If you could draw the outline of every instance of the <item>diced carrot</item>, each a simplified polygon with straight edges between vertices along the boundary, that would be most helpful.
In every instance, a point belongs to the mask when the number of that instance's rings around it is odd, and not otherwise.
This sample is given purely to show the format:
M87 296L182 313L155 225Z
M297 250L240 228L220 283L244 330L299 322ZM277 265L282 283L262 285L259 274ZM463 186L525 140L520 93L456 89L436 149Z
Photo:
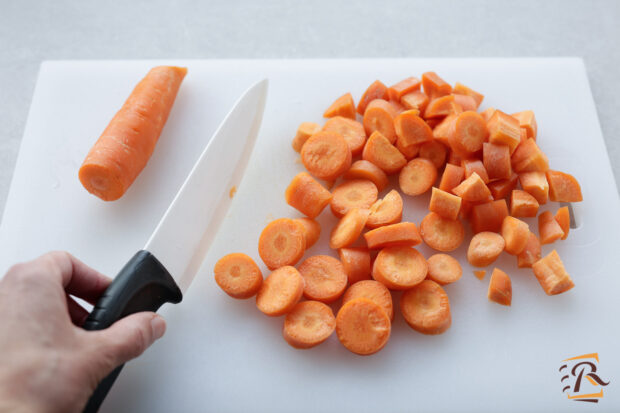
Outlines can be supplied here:
M406 109L411 110L418 109L420 113L424 113L428 104L429 100L428 96L424 93L420 91L416 91L406 94L400 98L400 102Z
M470 219L472 230L475 233L486 231L498 232L501 228L502 223L505 217L508 216L508 208L505 199L501 199L490 202L474 205L471 210Z
M489 176L485 167L482 161L478 159L463 159L461 165L464 169L465 179L469 178L474 172L477 173L485 184L489 184Z
M366 248L341 248L339 251L339 257L348 279L348 283L352 285L363 280L370 280L371 268L371 262L369 250Z
M309 217L314 218L319 215L326 205L330 203L332 199L332 194L306 172L301 172L295 176L285 191L285 198L287 203Z
M520 111L522 112L513 113L511 116L518 120L520 127L526 130L527 134L527 138L532 138L536 141L537 133L537 124L534 113L532 110Z
M394 144L397 138L394 119L398 115L395 109L388 101L380 99L375 99L369 103L364 113L363 120L363 125L367 136L370 136L373 132L378 131L389 140L390 143Z
M484 143L489 135L486 124L481 115L473 111L467 111L459 114L454 123L454 132L449 135L449 141L451 148L459 154L472 154L482 149Z
M482 280L486 274L486 270L474 270L473 272L477 279Z
M564 232L559 224L555 219L553 215L550 211L545 211L538 216L538 220L539 234L541 244L549 244L554 242L560 239L564 236Z
M344 174L344 178L349 180L360 179L368 180L374 183L379 192L383 191L389 182L387 176L383 170L370 162L366 160L358 160L352 164L351 168Z
M441 285L444 285L458 281L462 275L462 269L458 260L447 254L439 253L431 256L428 260L428 274L427 278Z
M548 158L539 148L534 139L529 138L518 146L512 155L511 162L513 168L517 173L535 171L540 171L544 172L549 169Z
M467 256L468 262L475 267L485 267L494 262L505 248L505 239L499 234L492 232L483 231L473 236L468 247Z
M476 109L480 106L485 96L464 85L456 81L453 91L454 94L464 95L473 97L476 103Z
M439 185L439 189L448 192L452 192L453 189L461 183L464 177L464 170L461 166L455 165L448 163L445 168Z
M363 355L368 355L373 354L381 350L385 345L389 339L391 330L391 323L389 317L380 305L363 297L359 297L351 300L341 307L337 314L336 323L336 333L341 343L350 351L356 354Z
M458 94L454 93L456 94L453 94L455 103L462 107L463 111L476 111L478 106L476 101L474 97L466 95Z
M332 199L330 205L332 213L337 217L341 217L348 212L351 208L369 209L377 199L378 195L378 191L374 183L368 180L360 179L343 182L332 190Z
M79 180L87 191L105 201L112 201L120 198L134 181L146 165L154 150L174 102L182 81L187 73L187 68L168 66L159 66L151 69L148 73L136 86L121 108L115 115L85 158L79 170Z
M510 151L509 147L506 145L499 145L485 142L483 145L483 162L490 179L510 179L512 175Z
M487 124L493 116L496 110L495 108L490 107L479 113L483 118Z
M459 109L456 109L455 100L453 95L445 95L447 96L438 97L434 99L431 99L425 110L423 115L425 119L441 117L447 116L453 113L457 113Z
M428 270L428 263L421 253L413 248L406 246L399 246L397 247L387 247L381 250L375 259L372 270L372 277L390 289L395 290L405 290L411 288L423 281L426 277Z
M527 135L527 131L523 128L520 128L520 144L524 142L528 139Z
M462 157L458 153L453 150L450 150L450 154L449 152L447 163L455 165L460 166L462 162Z
M369 280L363 280L351 285L346 291L343 297L342 303L343 305L352 300L359 298L365 298L381 306L392 321L394 318L393 304L392 297L388 289L381 283L375 280Z
M338 249L350 246L352 244L359 238L365 226L369 213L369 209L351 208L346 213L332 230L329 243L330 248L334 249Z
M313 219L304 217L294 220L303 226L305 239L306 243L306 249L308 249L315 244L318 240L320 236L321 231L321 227L319 223Z
M316 255L305 259L298 267L299 272L303 278L304 282L303 294L306 299L320 301L327 304L334 301L340 297L344 291L346 287L348 279L341 262L337 259L330 256L322 255Z
M261 271L252 258L245 254L241 253L233 253L220 258L215 265L214 270L215 281L222 290L231 297L239 299L246 299L256 295L262 284L263 278Z
M437 169L439 169L445 165L448 150L446 146L440 142L436 140L432 140L421 145L419 151L419 157L424 158L430 160L434 164Z
M577 180L571 175L563 172L551 170L546 170L546 176L549 186L549 200L557 202L579 202L583 200L580 186Z
M355 120L356 116L356 110L353 98L351 93L346 93L331 104L329 108L324 112L323 117L326 118L332 118L338 116Z
M519 180L523 190L533 196L541 205L546 203L549 197L549 185L545 173L541 172L527 172L519 174Z
M510 153L513 153L520 142L520 128L518 120L509 115L499 110L495 110L492 116L487 123L487 127L489 132L489 141L490 143L507 145L510 149Z
M399 142L402 147L406 148L412 145L418 145L427 142L432 141L432 130L426 123L424 120L411 111L405 111L397 116L394 120L395 133Z
M460 197L449 193L440 189L433 187L429 206L429 210L436 213L445 219L456 220L458 217L462 201Z
M455 250L462 244L465 235L465 231L462 223L458 220L452 220L444 218L434 212L430 212L423 219L420 225L420 233L425 243L430 247L438 251L447 252Z
M312 122L302 122L299 126L297 130L296 134L292 142L292 147L296 152L300 152L303 145L313 134L321 130L321 126L316 123Z
M434 127L433 132L433 138L438 141L442 143L448 147L450 147L449 137L454 133L455 125L456 120L460 114L450 114L444 118Z
M414 223L408 222L403 222L390 225L382 226L364 233L364 239L365 237L369 249L376 249L394 246L414 246L420 244L422 239L418 230Z
M543 258L534 263L532 266L533 271L540 284L547 295L556 295L567 291L574 287L574 283L569 275L566 271L562 262L556 250L554 250Z
M304 280L297 269L291 266L283 266L272 272L263 282L256 296L256 304L258 309L266 315L274 317L283 315L288 313L292 310L302 297L304 289Z
M397 190L391 190L384 198L375 202L370 208L370 214L366 223L366 227L373 229L382 226L394 224L401 221L403 208L403 201Z
M514 255L518 255L525 249L530 233L528 224L512 216L505 216L501 229L501 234L505 241L505 251L510 254Z
M389 100L388 102L393 108L395 115L398 115L403 112L409 110L403 106L399 101L395 100ZM412 110L413 113L419 114L419 110Z
M501 305L510 306L512 297L512 290L510 277L503 271L495 267L491 275L488 291L488 299Z
M306 248L305 239L305 231L303 226L294 220L287 218L280 218L271 222L265 227L260 236L258 246L258 251L261 258L267 267L272 270L285 266L294 265L300 260L304 253Z
M569 208L566 206L559 208L554 217L555 220L557 221L564 233L561 239L564 240L567 238L570 230L570 215Z
M398 139L397 139L396 143L396 147L404 156L407 161L412 159L418 156L419 150L421 145L415 145L403 146L403 141Z
M451 85L446 82L434 72L426 72L422 74L422 85L425 93L429 96L431 100L452 93L452 89Z
M401 313L410 327L419 332L424 334L433 335L440 334L446 331L451 325L451 316L449 300L448 296L442 287L432 280L425 280L413 288L403 293L400 302Z
M364 160L366 160L374 164L383 170L387 174L393 174L399 171L405 166L407 162L404 156L396 147L392 145L388 139L376 130L368 139L364 148L362 156Z
M536 217L538 213L539 204L537 200L532 195L527 192L520 190L515 190L512 191L510 203L510 215L514 217Z
M475 172L457 186L452 189L452 192L466 201L473 202L485 201L491 197L491 193L480 176Z
M401 171L399 177L399 185L402 191L407 195L414 196L422 194L430 189L437 179L437 169L433 163L430 160L422 158L415 158L407 163L407 164Z
M372 101L376 99L381 99L388 100L388 89L383 83L377 80L371 84L361 97L357 107L357 111L360 115L364 115L366 109L368 104Z
M334 331L336 324L336 320L331 308L325 304L317 301L306 301L299 303L286 315L283 328L283 338L293 347L299 349L306 349L311 348L325 341Z
M335 132L344 137L348 144L353 156L361 154L366 140L366 134L363 125L355 120L340 116L336 116L326 121L326 122L322 128L323 131Z
M518 180L518 175L513 173L509 179L504 179L491 182L487 185L493 197L493 199L497 200L503 198L505 198L516 188Z
M348 170L351 165L352 156L351 151L347 142L342 135L334 132L321 131L311 136L302 147L301 154L302 163L310 173L318 178L329 181L334 180Z
M405 95L415 91L419 91L421 86L421 80L414 77L409 77L389 87L388 92L389 99L398 101Z
M541 258L541 245L538 239L535 234L530 231L528 237L526 245L524 249L517 257L517 266L520 268L530 267Z

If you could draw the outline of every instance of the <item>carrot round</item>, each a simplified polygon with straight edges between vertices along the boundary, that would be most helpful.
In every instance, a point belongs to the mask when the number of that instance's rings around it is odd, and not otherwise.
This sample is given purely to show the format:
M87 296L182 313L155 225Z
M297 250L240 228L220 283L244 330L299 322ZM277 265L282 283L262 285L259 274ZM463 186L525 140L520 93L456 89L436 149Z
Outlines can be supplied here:
M375 185L369 180L358 179L356 180L345 181L332 190L332 199L330 205L332 213L337 217L341 217L353 208L368 209L377 199L378 195L378 191Z
M380 193L389 183L387 176L383 170L370 162L362 159L354 162L349 170L344 174L344 178L349 180L358 179L365 179L373 182Z
M397 190L391 190L384 198L377 201L370 207L370 214L366 222L366 226L372 229L380 227L380 226L389 225L400 222L402 216L403 202L401 197Z
M567 238L570 230L570 215L569 208L566 206L559 208L554 217L555 220L557 221L564 233L561 239L564 240Z
M497 259L505 247L505 239L499 234L491 232L480 232L472 237L467 253L468 262L475 267L485 267L489 265Z
M146 165L151 156L168 117L183 79L187 72L186 68L167 66L153 67L136 86L121 108L115 115L87 155L79 170L79 179L87 191L105 201L112 201L120 198L126 191Z
M329 181L335 179L347 171L351 165L352 154L347 142L339 133L325 131L321 131L311 136L302 147L301 156L302 162L308 171L317 178Z
M316 123L312 122L302 122L299 126L296 134L292 142L292 147L296 152L300 152L302 147L309 138L315 133L321 130L321 126Z
M511 192L510 209L510 215L516 217L536 217L538 213L539 205L538 201L533 196L528 193L524 191L515 189Z
M564 266L556 250L554 250L543 258L534 263L532 266L533 271L541 286L547 295L556 295L567 291L574 287L574 283L569 275L566 271Z
M327 204L331 202L332 198L332 194L310 175L306 172L301 172L295 176L285 191L285 199L287 203L301 212L310 218L315 218L320 214Z
M353 99L351 93L346 93L337 99L331 104L329 108L324 111L323 117L328 118L333 118L339 116L355 120L356 116L356 110Z
M434 164L437 169L439 169L445 164L447 156L448 150L445 145L440 142L436 140L432 140L432 141L424 143L420 146L419 153L419 158L424 158L430 160Z
M381 250L375 259L372 270L372 277L377 281L383 284L388 288L394 290L406 290L418 284L424 280L428 272L428 264L426 260L419 251L407 246L400 246L396 247L387 247Z
M461 166L455 165L448 163L445 168L439 185L439 189L451 193L453 189L461 183L464 177L464 170Z
M422 118L415 114L414 110L409 110L398 115L394 120L395 133L401 146L406 148L411 146L420 144L431 141L433 137L431 128L427 124Z
M365 226L369 213L369 209L352 208L345 214L334 228L331 234L329 244L330 248L334 249L338 249L350 246L352 244L359 238Z
M277 269L270 274L264 281L256 296L256 304L258 309L266 315L275 317L283 315L291 311L301 298L304 290L304 280L297 269L291 266L285 266Z
M351 285L346 291L343 297L342 303L343 305L354 299L361 298L365 298L370 300L381 306L392 321L394 319L393 302L390 291L381 283L375 280L363 280Z
M225 293L234 298L241 299L246 299L255 295L261 287L263 280L261 271L252 258L242 253L233 253L225 256L218 260L214 268L215 281Z
M357 107L357 111L360 115L364 115L366 109L368 104L372 101L376 99L381 99L388 100L388 88L383 83L377 80L371 84L361 97Z
M360 281L370 279L371 269L370 251L366 248L341 248L339 251L339 257L342 264L350 285L352 285Z
M389 339L391 330L391 323L389 317L380 305L366 298L361 297L348 301L338 312L336 320L336 333L341 343L351 352L361 355L369 355L378 352L385 346Z
M460 197L451 194L435 187L433 187L429 206L429 210L436 213L444 218L452 220L457 220L461 206L462 200Z
M430 212L423 219L420 225L420 233L425 243L430 247L436 250L444 252L452 251L459 247L464 240L465 232L463 225L459 220L452 220L444 218L434 212Z
M349 146L350 149L353 156L360 154L366 141L366 134L363 125L355 120L340 116L335 116L330 119L323 125L322 130L325 131L337 133L344 137Z
M554 242L560 239L564 236L564 232L559 224L555 219L554 215L549 211L545 211L538 216L538 221L539 235L541 244L549 244Z
M460 153L464 153L469 154L474 153L482 149L484 142L488 136L487 124L479 113L472 111L467 111L459 114L454 124L454 131L449 138L449 142L452 149Z
M304 280L304 295L307 299L319 301L326 303L332 302L339 298L345 290L348 280L342 264L339 260L330 256L322 255L318 255L307 258L299 265L298 269Z
M421 333L431 335L440 334L446 331L451 325L451 316L449 300L448 296L442 287L432 280L425 280L411 289L403 293L400 302L400 308L404 318L411 328Z
M420 244L422 240L419 232L414 223L408 222L402 222L394 224L382 226L367 232L364 235L369 249L375 249L393 246L414 246Z
M517 257L517 265L519 268L530 267L541 258L541 246L540 242L534 233L530 231L528 237L526 245L524 249Z
M363 125L367 136L370 136L373 132L378 131L389 140L391 144L395 143L397 136L395 130L394 119L397 115L397 113L394 106L387 101L382 99L376 99L369 103L363 115Z
M306 248L305 231L301 224L291 219L285 218L281 218L271 222L265 227L260 236L258 246L258 251L261 258L267 267L272 270L276 269L283 266L294 265L300 260L304 253Z
M380 132L376 131L369 137L363 150L362 157L380 168L387 174L393 174L401 170L407 163L406 159L402 153L384 136Z
M313 219L304 217L304 218L295 219L295 222L301 224L304 230L304 235L306 243L306 249L307 249L314 245L318 240L320 236L321 231L321 227L319 223Z
M458 261L458 260L449 255L441 253L439 254L435 254L428 258L428 274L427 278L436 282L441 285L452 283L458 281L462 275L462 269Z
M487 296L489 300L505 306L511 306L512 290L510 277L504 272L495 267L491 275Z
M297 303L293 309L286 315L283 328L283 338L293 347L299 349L307 349L315 346L325 341L335 330L336 320L331 308L325 304L317 301L305 301Z
M525 248L528 241L530 231L527 223L511 216L508 216L504 218L501 229L501 234L505 241L505 251L510 254L517 255L521 253Z
M429 190L433 185L437 179L437 169L434 164L430 160L422 158L416 158L406 163L408 164L401 169L399 176L399 185L402 191L406 194L412 196L420 195Z

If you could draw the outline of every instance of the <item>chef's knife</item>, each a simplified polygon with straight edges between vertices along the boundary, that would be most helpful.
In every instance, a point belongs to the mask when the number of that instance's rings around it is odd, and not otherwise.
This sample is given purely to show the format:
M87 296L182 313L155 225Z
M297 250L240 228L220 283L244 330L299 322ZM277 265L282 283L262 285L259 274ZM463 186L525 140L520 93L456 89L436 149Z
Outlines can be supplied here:
M82 327L87 330L99 330L107 328L116 321L130 314L142 311L155 311L166 302L179 303L194 278L219 227L231 203L230 191L232 187L239 185L256 140L262 119L269 82L265 79L255 84L245 92L225 118L205 148L154 231L143 250L137 252L121 270L99 300ZM96 413L123 366L119 366L101 382L87 403L84 412Z

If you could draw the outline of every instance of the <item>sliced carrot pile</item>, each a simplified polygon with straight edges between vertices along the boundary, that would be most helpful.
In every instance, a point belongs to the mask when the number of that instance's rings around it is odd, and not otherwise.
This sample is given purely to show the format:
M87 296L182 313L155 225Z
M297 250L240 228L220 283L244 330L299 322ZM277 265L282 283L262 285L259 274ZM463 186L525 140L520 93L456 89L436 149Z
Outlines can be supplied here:
M316 123L312 122L302 122L299 126L297 130L296 134L292 142L292 147L296 152L300 152L302 147L309 138L314 134L321 130L321 126Z
M377 201L370 207L370 213L366 222L366 227L373 229L382 226L394 224L401 221L403 208L403 201L398 191L392 189L384 198Z
M373 132L378 131L389 140L390 143L395 143L397 138L394 119L398 114L396 108L386 100L381 99L377 99L370 102L367 106L363 116L363 125L366 133L369 137Z
M356 110L353 98L351 93L346 93L331 104L329 108L324 112L323 117L327 118L331 118L339 116L355 120L356 116Z
M561 239L564 240L568 237L570 229L570 215L569 208L566 206L559 208L554 217L560 226L564 234Z
M379 192L383 191L389 183L387 176L383 170L370 162L362 159L354 162L349 170L344 174L344 178L349 180L356 179L364 179L373 182Z
M449 300L448 296L442 287L432 280L424 280L418 285L404 293L401 298L400 303L401 312L407 323L415 330L421 333L431 335L440 334L446 331L451 325L451 316Z
M452 251L458 248L464 240L465 232L463 225L459 220L453 220L444 218L434 212L431 212L425 216L420 225L420 233L425 243L430 247L436 250L444 252Z
M291 266L285 266L277 269L270 274L264 281L256 296L256 305L260 311L269 316L280 316L289 313L300 300L304 291L304 280L297 269Z
M349 301L341 307L337 314L336 323L336 333L341 343L351 352L361 355L368 355L376 353L384 347L389 339L391 331L391 323L389 317L380 305L366 298L360 297Z
M395 290L406 290L418 284L424 280L428 272L428 263L419 251L407 246L399 246L397 247L387 247L381 250L375 259L372 270L372 277L390 289Z
M283 337L292 347L300 349L305 349L313 347L325 341L335 330L336 320L331 308L322 302L314 301L305 301L297 304L286 316L283 328Z
M363 280L351 285L347 290L343 296L343 305L352 300L358 298L365 298L374 302L382 307L390 319L390 320L394 320L393 302L391 294L387 287L383 284L374 280Z
M553 250L552 252L532 265L533 271L540 284L547 295L556 295L567 291L574 287L574 283L569 275L566 271L562 262L556 250Z
M539 235L541 244L549 244L554 242L560 239L564 236L564 232L562 228L554 216L550 211L545 211L538 216L538 221Z
M476 267L485 267L494 262L505 248L505 239L499 234L491 232L481 232L473 236L467 252L467 258L470 264Z
M355 120L340 116L335 116L330 119L323 125L322 130L325 131L338 133L346 140L353 156L360 154L366 141L366 134L363 125Z
M303 278L304 282L303 294L307 299L319 301L326 303L332 302L339 298L345 290L348 279L343 266L339 260L330 256L322 255L317 255L305 259L298 267L300 273Z
M332 200L332 194L310 175L306 172L299 172L293 179L285 191L285 199L287 203L301 212L310 218L316 218L322 211Z
M233 253L225 256L218 260L214 268L215 281L222 290L232 297L239 299L246 299L256 295L262 284L263 278L261 271L252 258L242 253Z
M352 208L344 215L332 231L329 243L330 248L334 249L338 249L350 246L352 244L359 238L366 224L369 213L369 209Z
M272 270L284 266L294 265L300 260L304 253L306 248L305 233L304 227L299 223L291 219L285 218L281 218L273 221L265 227L260 236L258 244L258 251L261 258L267 267Z
M341 248L339 251L339 257L348 279L348 283L352 285L361 281L370 279L371 271L371 262L370 253L367 248Z
M378 190L372 181L359 179L355 180L345 181L333 189L332 194L332 199L330 205L332 213L337 217L341 217L353 208L369 209L377 200Z
M404 156L396 147L392 145L388 139L379 132L374 132L368 139L363 151L362 157L380 168L387 174L393 174L401 170L406 165L407 161Z
M447 219L454 220L458 218L462 200L459 196L453 195L440 189L433 187L429 206L429 210L436 213L442 217Z
M510 277L504 272L498 268L494 268L490 279L488 291L488 299L501 305L510 306L512 298L512 289Z
M535 234L530 231L528 237L524 250L517 256L517 265L519 268L530 267L541 258L541 246L540 242Z
M295 219L296 222L302 225L304 232L306 248L307 249L314 245L318 240L320 236L321 231L321 227L319 223L313 219L304 217L304 218Z
M399 175L399 185L401 189L405 194L413 196L420 195L429 190L433 185L437 179L437 169L433 163L427 159L421 158L417 158L408 162L407 165L402 168Z
M458 260L449 255L441 253L439 254L435 254L428 258L428 279L436 282L441 285L452 283L458 281L462 275L462 269L458 261Z
M367 232L363 235L366 241L369 249L376 249L394 246L414 246L421 243L422 239L418 230L414 223L408 222L403 222L394 224L382 226Z
M536 217L538 213L539 204L535 197L531 195L527 192L520 190L513 190L511 194L510 207L510 215L516 217Z

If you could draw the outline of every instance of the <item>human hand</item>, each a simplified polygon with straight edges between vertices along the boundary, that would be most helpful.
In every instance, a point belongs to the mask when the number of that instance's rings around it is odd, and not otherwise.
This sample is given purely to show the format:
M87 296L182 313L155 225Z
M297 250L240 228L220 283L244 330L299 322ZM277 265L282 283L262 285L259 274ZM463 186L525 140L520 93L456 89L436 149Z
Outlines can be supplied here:
M70 295L76 296L94 304L110 283L110 279L95 271L66 252L51 252L27 263L17 264L11 268L0 282L0 412L78 412L82 410L98 383L116 367L138 356L156 340L164 334L166 326L164 319L152 312L136 313L120 320L107 329L98 331L86 331L80 328L89 314Z

